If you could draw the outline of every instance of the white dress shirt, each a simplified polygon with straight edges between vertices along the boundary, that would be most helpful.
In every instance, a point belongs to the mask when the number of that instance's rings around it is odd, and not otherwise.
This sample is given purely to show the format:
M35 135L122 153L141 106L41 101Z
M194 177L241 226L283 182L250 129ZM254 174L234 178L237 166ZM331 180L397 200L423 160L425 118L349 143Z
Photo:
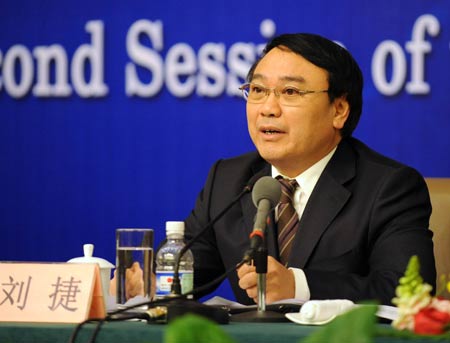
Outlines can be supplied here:
M320 176L336 150L336 146L332 151L319 161L299 175L295 177L296 180L299 185L294 194L293 198L294 206L300 220L302 215L311 194ZM302 269L296 268L288 268L293 271L295 280L295 298L307 301L310 300L310 293L305 274ZM272 165L272 177L276 177L280 175L285 178L290 179L281 173Z

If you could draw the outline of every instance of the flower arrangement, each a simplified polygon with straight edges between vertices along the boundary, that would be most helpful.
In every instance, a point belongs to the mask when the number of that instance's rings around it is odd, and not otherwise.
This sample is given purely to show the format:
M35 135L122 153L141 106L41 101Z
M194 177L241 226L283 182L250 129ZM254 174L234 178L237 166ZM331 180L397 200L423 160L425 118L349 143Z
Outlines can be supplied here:
M393 327L402 330L409 330L419 334L443 334L450 329L450 300L431 295L432 286L424 282L420 274L420 264L418 256L412 256L409 261L404 276L399 280L399 284L396 289L396 296L392 301L398 308L398 318L392 322ZM450 293L450 281L447 281L445 276L441 278L441 287L446 287Z

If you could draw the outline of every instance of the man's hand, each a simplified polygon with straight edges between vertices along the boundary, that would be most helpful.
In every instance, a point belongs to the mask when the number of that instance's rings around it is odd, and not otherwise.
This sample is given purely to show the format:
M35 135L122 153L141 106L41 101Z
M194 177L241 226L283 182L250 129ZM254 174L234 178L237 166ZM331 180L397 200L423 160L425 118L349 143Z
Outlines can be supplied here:
M295 298L295 281L293 272L285 267L272 257L268 255L268 260L266 280L266 303L270 303L284 299ZM248 296L257 302L257 276L255 266L244 264L238 269L239 285L242 289L246 291Z
M138 263L134 262L132 266L126 269L126 283L125 287L126 297L127 300L134 297L138 295L144 295L143 272ZM110 295L116 295L116 271L115 269L113 278L110 281ZM151 279L151 299L154 296L156 288L156 276L152 272Z
M139 295L144 296L143 270L141 268L138 262L134 262L131 267L126 269L126 298L129 299Z

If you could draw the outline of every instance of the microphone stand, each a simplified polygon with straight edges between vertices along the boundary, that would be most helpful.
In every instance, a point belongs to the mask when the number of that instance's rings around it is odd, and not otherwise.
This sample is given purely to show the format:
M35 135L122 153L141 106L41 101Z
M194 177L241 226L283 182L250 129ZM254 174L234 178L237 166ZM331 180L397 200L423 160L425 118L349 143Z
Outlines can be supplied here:
M257 301L258 299L257 310L259 312L266 312L266 297L265 299L266 291L266 286L267 264L267 258L268 254L266 248L259 248L255 255L255 264L257 276Z
M242 322L287 322L288 320L283 313L272 311L266 311L266 285L267 263L268 252L265 244L263 244L253 252L253 264L255 265L257 276L257 298L258 302L257 307L257 311L252 311L244 312L232 315L230 319L231 321Z

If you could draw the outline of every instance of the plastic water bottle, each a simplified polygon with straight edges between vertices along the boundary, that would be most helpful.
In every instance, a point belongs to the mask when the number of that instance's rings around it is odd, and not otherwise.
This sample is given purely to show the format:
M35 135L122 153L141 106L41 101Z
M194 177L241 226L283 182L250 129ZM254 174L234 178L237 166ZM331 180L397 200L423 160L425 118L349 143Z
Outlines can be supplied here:
M166 224L166 231L167 241L158 251L156 255L156 298L159 299L163 298L171 294L171 290L176 263L180 250L185 246L184 237L184 222L172 221L168 221ZM193 256L191 251L187 250L180 259L179 274L182 294L185 294L193 289Z

